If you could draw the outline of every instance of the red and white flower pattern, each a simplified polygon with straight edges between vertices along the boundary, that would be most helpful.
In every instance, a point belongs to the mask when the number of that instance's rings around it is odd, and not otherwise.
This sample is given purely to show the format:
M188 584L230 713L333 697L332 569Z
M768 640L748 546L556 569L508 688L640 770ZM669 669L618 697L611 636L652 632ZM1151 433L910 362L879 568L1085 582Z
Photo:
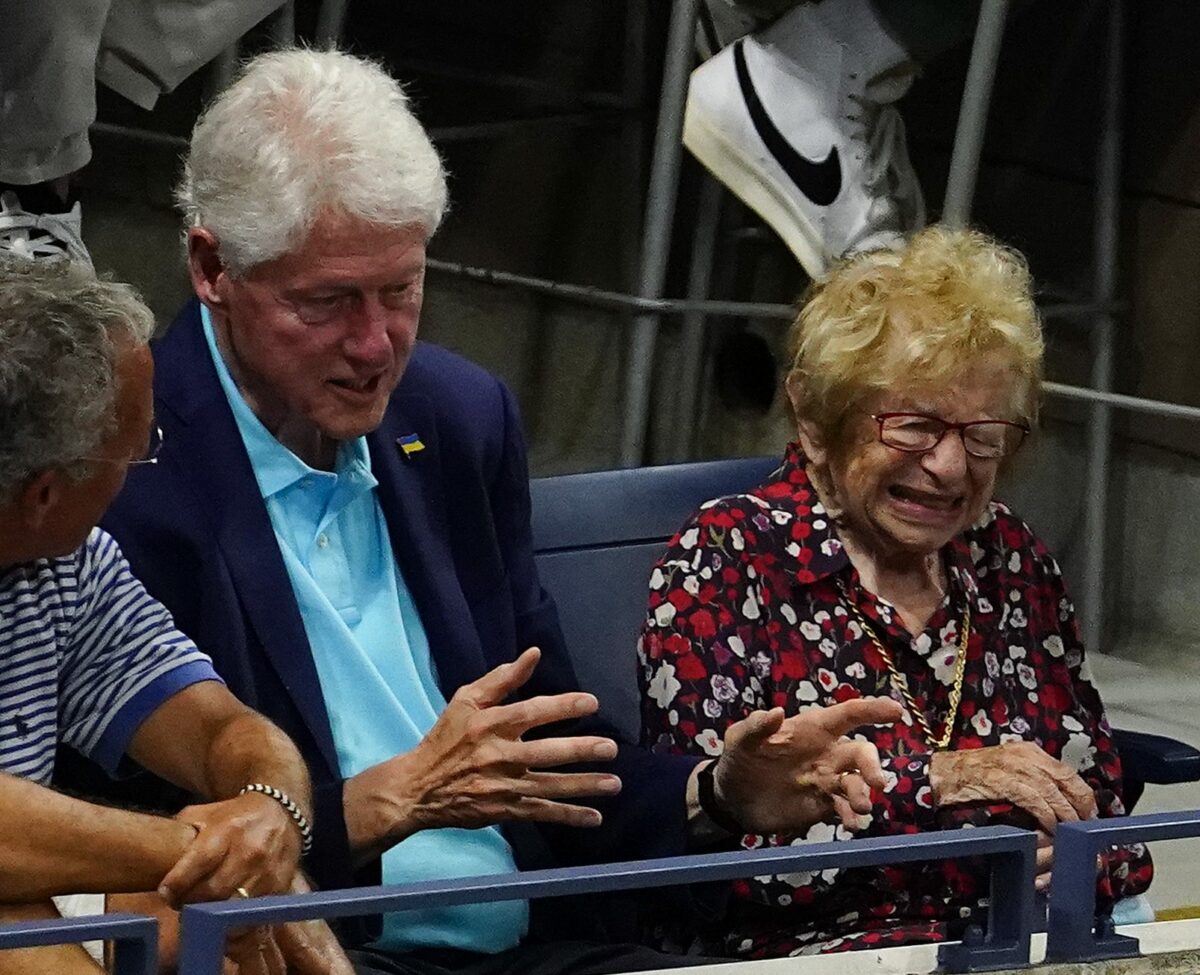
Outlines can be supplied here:
M884 660L844 605L849 597L885 642L936 735L945 720L964 605L972 609L963 694L951 747L963 750L1028 739L1079 771L1095 792L1101 816L1122 815L1120 765L1098 695L1089 680L1073 612L1056 562L1025 524L1000 503L944 551L951 589L922 634L909 635L891 606L863 589L804 470L804 458L792 444L778 473L753 493L707 502L673 539L652 575L647 616L639 644L644 741L656 751L712 755L727 727L757 709L782 706L788 713L868 695L896 696ZM707 954L765 957L937 940L957 935L986 909L988 881L984 867L971 859L936 863L754 878L736 883L724 922L707 924L690 946ZM820 825L804 836L746 836L746 848L1001 823L1031 826L1031 817L1008 803L934 808L928 779L929 745L908 713L901 723L861 731L881 752L888 781L860 832ZM1149 854L1140 845L1108 853L1097 886L1102 904L1146 890L1153 872Z

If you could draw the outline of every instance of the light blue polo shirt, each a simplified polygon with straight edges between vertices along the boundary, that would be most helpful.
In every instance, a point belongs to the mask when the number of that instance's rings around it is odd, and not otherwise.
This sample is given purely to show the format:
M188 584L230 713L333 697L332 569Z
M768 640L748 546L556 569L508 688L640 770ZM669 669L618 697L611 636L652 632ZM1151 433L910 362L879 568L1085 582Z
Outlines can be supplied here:
M298 603L329 715L341 773L344 779L416 746L447 705L437 684L427 637L410 593L395 562L364 437L341 443L333 472L312 469L271 435L242 398L217 348L208 309L202 308L203 325L212 358L255 472ZM378 947L399 951L423 947L450 947L492 954L515 946L528 929L528 902L511 901L387 914ZM515 872L512 850L497 827L473 830L447 829L419 831L383 854L382 882L390 884Z

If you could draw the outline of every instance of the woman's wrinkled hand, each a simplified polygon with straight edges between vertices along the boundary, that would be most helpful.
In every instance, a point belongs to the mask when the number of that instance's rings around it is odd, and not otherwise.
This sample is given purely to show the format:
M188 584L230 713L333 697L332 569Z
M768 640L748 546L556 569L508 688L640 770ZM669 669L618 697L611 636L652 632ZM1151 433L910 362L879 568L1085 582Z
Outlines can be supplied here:
M1042 831L1052 836L1057 823L1094 818L1098 813L1093 791L1074 770L1050 756L1034 742L1008 742L998 746L935 753L930 762L930 783L935 805L940 807L973 802L1005 802L1018 806L1033 816Z
M862 698L822 708L809 708L787 719L781 708L753 713L726 730L722 755L714 770L715 796L721 806L750 833L801 832L834 814L849 828L856 828L860 815L871 812L871 788L883 789L886 781L875 745L844 737L862 725L896 722L903 712L898 703L886 698Z

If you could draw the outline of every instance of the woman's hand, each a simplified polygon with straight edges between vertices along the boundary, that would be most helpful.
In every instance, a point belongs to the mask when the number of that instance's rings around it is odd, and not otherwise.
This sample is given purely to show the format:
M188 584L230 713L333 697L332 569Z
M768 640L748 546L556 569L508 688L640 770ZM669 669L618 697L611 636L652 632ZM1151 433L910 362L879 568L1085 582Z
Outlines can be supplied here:
M876 746L864 741L852 741L844 737L864 724L895 723L903 712L898 703L886 698L861 698L822 708L810 708L788 719L781 708L756 712L726 729L723 753L714 771L715 796L720 804L748 833L800 832L835 813L848 828L857 827L859 815L872 811L870 788L884 788L885 780Z
M935 806L943 806L972 802L1007 802L1022 808L1035 818L1041 831L1052 836L1057 823L1094 818L1097 814L1096 799L1091 789L1074 770L1048 755L1035 742L1010 742L997 746L934 753L928 771Z

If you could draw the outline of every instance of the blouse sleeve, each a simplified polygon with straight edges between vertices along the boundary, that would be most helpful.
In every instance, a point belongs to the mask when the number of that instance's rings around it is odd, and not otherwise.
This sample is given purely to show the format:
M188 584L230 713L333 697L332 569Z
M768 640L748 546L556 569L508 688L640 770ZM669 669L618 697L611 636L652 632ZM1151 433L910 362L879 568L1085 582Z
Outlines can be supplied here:
M1073 605L1067 593L1058 564L1040 541L1032 540L1033 568L1041 582L1036 591L1041 604L1032 606L1033 616L1049 622L1048 634L1042 642L1044 675L1039 693L1043 707L1043 746L1047 752L1077 771L1094 791L1100 817L1125 816L1121 764L1099 694L1092 683ZM1099 900L1110 902L1144 892L1154 875L1150 854L1143 844L1114 848L1103 855L1103 868L1098 879Z
M746 588L745 567L731 554L728 533L713 532L701 513L677 534L651 573L647 611L638 645L644 744L659 752L718 756L725 729L763 704L765 654L759 662L752 656L759 637L753 621L745 617Z

